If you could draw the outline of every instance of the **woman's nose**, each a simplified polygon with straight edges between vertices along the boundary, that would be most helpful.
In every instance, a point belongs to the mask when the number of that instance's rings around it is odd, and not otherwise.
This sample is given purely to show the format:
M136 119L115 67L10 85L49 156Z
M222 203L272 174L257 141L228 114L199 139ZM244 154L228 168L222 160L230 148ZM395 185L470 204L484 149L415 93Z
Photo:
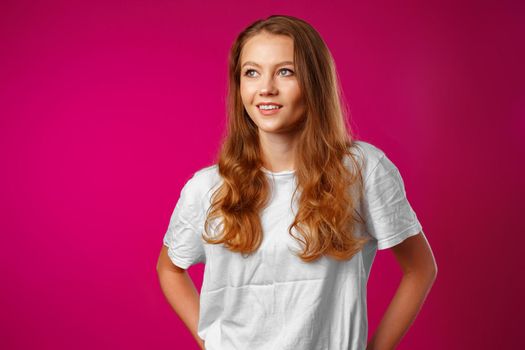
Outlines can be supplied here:
M277 88L274 81L273 77L268 77L261 79L261 84L259 88L260 94L276 94L277 92Z

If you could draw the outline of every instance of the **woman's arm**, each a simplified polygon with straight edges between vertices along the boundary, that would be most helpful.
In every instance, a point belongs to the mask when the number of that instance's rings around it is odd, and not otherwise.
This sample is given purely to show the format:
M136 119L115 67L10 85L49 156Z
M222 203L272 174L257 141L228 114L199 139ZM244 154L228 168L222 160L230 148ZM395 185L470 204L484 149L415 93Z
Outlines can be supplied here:
M424 301L434 282L437 275L437 266L430 247L424 235L421 233L406 239L401 243L391 248L403 271L403 277L396 292L383 317L375 333L367 346L367 350L390 350L396 347L415 319L424 302Z
M201 349L205 349L203 340L199 337L197 332L199 313L199 295L195 286L185 270L173 264L167 254L167 247L163 245L159 257L157 265L157 271L161 288L167 300L173 309L191 333L199 345Z

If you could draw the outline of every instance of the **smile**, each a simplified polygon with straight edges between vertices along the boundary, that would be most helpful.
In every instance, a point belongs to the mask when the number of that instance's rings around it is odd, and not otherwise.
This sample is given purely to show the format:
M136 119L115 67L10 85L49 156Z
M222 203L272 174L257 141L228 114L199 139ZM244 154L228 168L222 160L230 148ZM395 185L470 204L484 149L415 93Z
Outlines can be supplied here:
M257 107L261 110L272 110L281 108L283 106L271 105L260 105Z
M270 115L277 114L282 107L283 106L269 105L259 105L258 108L261 114L264 115Z

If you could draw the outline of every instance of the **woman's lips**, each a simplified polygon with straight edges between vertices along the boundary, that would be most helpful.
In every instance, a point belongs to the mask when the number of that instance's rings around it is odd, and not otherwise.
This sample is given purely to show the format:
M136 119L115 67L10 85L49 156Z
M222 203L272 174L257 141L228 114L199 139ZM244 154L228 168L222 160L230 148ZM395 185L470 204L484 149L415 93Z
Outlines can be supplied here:
M265 110L258 107L258 110L262 113L260 114L267 115L273 115L279 112L280 109L282 109L282 106L278 107L280 108L267 109Z

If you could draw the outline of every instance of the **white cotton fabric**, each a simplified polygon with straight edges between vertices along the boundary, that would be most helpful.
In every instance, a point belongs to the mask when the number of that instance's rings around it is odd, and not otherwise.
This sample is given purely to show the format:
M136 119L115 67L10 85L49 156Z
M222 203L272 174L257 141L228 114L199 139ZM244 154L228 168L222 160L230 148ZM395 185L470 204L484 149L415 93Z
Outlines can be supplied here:
M212 193L221 182L217 165L204 168L196 172L183 188L170 220L163 242L168 248L169 257L175 265L185 269L199 262L206 263L200 297L200 309L198 335L204 339L206 350L343 350L362 350L366 348L368 328L366 293L367 280L377 250L389 248L422 231L422 227L407 199L402 178L397 168L378 147L363 141L354 142L363 151L365 188L364 195L356 209L366 220L366 225L358 224L356 234L373 237L362 250L348 261L341 262L325 256L312 263L305 263L292 253L301 249L299 243L287 232L297 211L296 200L292 203L291 198L296 184L294 171L273 172L262 168L271 183L272 199L261 215L264 239L257 253L247 257L229 251L224 246L207 244L201 237L206 212L210 206ZM353 152L360 158L361 153Z

